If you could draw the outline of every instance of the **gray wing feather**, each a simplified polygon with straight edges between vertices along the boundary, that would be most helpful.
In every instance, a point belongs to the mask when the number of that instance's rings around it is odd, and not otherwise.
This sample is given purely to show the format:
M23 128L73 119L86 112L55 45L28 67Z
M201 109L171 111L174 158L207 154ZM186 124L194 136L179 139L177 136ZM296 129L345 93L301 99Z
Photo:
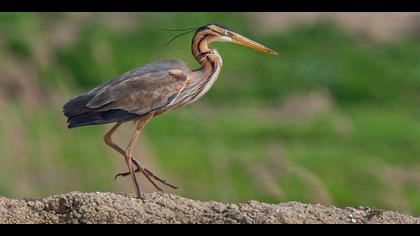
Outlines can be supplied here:
M87 94L95 94L99 93L108 87L130 78L135 77L141 76L147 73L161 71L165 70L178 69L186 72L191 71L184 62L180 60L162 60L152 63L146 64L140 67L133 69L122 74L109 81L108 82L97 87L88 92Z
M101 86L96 88L89 93L94 93L93 98L88 102L86 106L97 111L105 111L115 109L119 109L141 115L160 108L170 103L185 86L187 75L190 71L182 61L172 60L167 61L161 61L144 66L125 73L111 81ZM180 72L177 75L173 74L172 71Z

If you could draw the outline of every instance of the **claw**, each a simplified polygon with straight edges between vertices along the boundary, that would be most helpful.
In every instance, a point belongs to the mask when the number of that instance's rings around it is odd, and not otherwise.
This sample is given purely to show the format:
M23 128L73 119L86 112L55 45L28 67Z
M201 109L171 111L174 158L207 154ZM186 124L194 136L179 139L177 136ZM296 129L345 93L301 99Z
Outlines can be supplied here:
M122 177L124 177L130 174L129 172L124 172L126 173L118 173L118 174L114 176L114 180L115 182L117 178L121 176Z
M114 180L115 182L117 178L121 176L122 177L124 177L130 175L130 172L126 172L122 173L118 173L118 174L114 176ZM135 173L139 172L140 170L138 166L137 165L137 170L136 168Z

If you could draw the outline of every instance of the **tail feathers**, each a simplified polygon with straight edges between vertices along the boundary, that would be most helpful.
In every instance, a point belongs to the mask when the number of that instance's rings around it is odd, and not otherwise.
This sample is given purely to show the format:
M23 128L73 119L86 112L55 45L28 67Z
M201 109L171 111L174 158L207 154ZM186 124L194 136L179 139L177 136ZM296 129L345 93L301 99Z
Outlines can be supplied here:
M67 124L68 122L68 128L74 128L83 126L94 125L104 124L116 122L121 121L128 120L137 116L139 115L135 114L126 111L120 110L108 110L110 111L96 112L90 112L68 117Z
M91 110L86 106L93 97L93 95L89 94L83 94L72 99L66 103L63 107L63 111L65 115L65 116L69 117L78 115L84 113L88 112Z

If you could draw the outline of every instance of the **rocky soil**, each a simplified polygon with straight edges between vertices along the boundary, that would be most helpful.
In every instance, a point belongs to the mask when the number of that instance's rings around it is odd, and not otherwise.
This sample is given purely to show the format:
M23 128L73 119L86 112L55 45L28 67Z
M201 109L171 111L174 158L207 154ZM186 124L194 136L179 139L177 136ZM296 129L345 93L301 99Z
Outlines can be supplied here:
M396 212L371 209L365 207L353 208L337 208L333 206L313 205L294 202L275 204L269 204L252 201L236 204L213 202L205 202L188 199L169 194L155 193L146 194L144 200L122 194L106 193L88 193L73 192L66 194L58 195L39 200L29 199L17 200L0 197L0 223L237 223L241 224L260 223L344 223L420 223L420 218L401 214Z

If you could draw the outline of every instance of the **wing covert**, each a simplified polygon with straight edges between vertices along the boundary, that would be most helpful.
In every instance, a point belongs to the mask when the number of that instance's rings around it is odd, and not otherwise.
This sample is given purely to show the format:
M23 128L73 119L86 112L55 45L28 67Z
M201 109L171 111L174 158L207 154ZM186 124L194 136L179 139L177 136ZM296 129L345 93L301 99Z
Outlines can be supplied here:
M136 76L128 77L115 83L109 84L91 99L87 106L98 111L105 111L115 109L119 109L141 115L160 108L170 103L182 90L185 87L187 79L187 74L181 70L177 69L173 69L171 70L156 71Z

